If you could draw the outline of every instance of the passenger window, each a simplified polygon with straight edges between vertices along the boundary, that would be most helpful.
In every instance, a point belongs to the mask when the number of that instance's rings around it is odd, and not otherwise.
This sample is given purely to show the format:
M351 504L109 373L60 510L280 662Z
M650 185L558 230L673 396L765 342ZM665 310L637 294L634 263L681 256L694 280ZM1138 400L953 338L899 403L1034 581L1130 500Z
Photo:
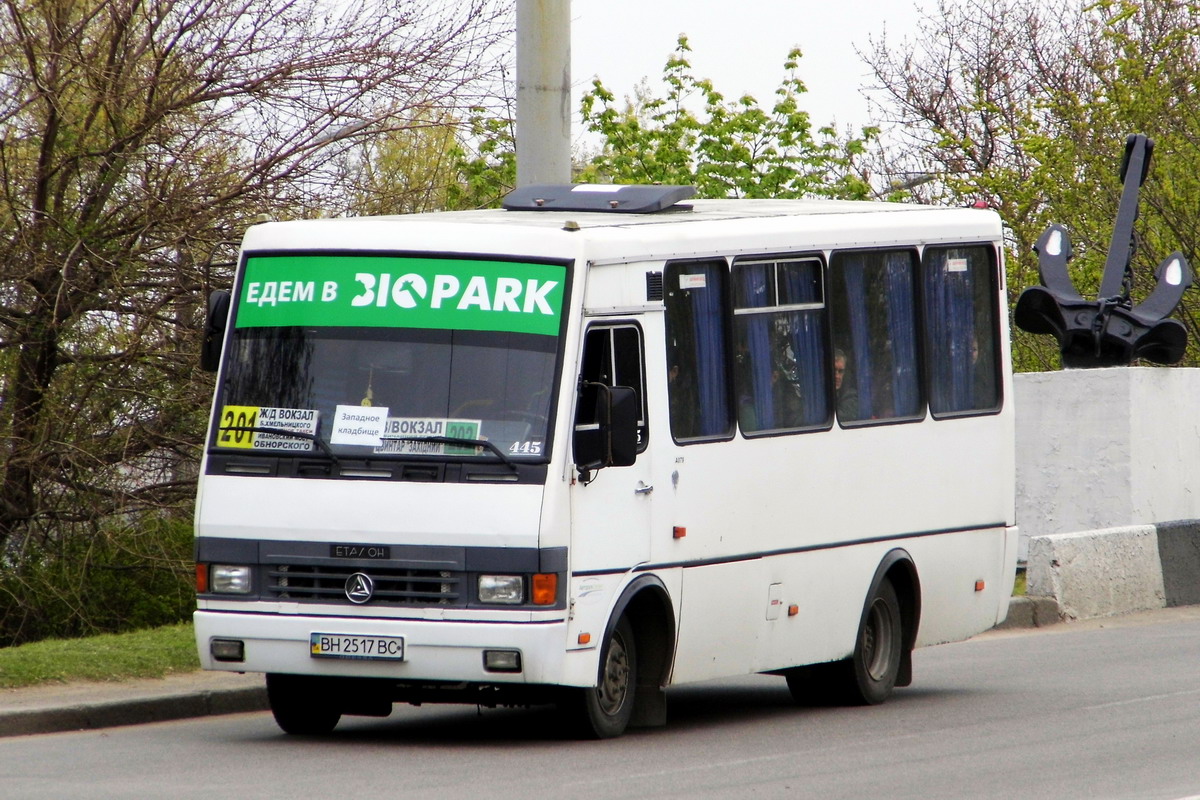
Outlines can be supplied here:
M927 247L923 258L929 381L929 400L931 412L934 416L993 410L999 406L996 298L998 289L996 285L997 268L993 247L980 245L964 247Z
M641 329L637 325L594 326L586 333L580 380L599 383L609 386L626 386L634 389L637 394L639 407L638 432L638 452L644 451L648 438L648 423L646 410L644 362ZM579 425L591 421L577 419L575 424Z
M916 254L909 250L836 252L831 261L830 279L834 344L833 363L838 419L844 423L852 423L919 418L923 413L917 339Z
M766 433L826 426L830 418L829 384L821 262L817 258L735 261L732 274L734 305L735 377L738 422L744 434Z
M664 276L664 295L671 431L676 440L726 438L732 435L733 423L729 390L725 285L726 266L723 260L667 263Z

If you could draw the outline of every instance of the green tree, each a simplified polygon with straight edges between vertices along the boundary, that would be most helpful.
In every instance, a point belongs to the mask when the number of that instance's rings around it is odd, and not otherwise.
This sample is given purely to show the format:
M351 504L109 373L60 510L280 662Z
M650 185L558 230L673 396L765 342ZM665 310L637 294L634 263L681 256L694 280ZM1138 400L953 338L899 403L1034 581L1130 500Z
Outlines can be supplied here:
M1039 280L1032 245L1050 223L1060 222L1069 228L1077 257L1071 262L1073 280L1084 293L1098 289L1121 187L1117 171L1127 133L1145 133L1156 141L1152 170L1143 191L1134 264L1134 300L1154 287L1153 270L1172 250L1181 249L1193 262L1200 233L1200 211L1194 202L1200 179L1200 119L1195 104L1200 75L1200 4L1193 1L1133 2L1129 0L943 0L927 19L917 40L891 49L885 39L876 43L868 58L883 92L883 107L894 126L875 159L877 173L903 185L914 174L932 179L898 194L955 204L984 200L999 210L1013 233L1008 265L1010 300ZM1037 337L1014 330L1014 359L1020 369L1053 369L1060 361L1052 338ZM1186 364L1200 364L1196 297L1188 293L1176 314L1191 332Z
M516 163L514 122L511 114L512 103L505 101L505 112L499 114L484 105L471 108L465 134L452 152L455 168L455 176L447 190L447 208L456 210L495 207L516 185Z
M683 184L696 186L700 197L829 197L858 199L871 196L870 176L860 162L879 129L864 127L857 136L838 134L831 125L814 130L808 113L800 108L799 97L807 91L798 74L800 51L792 50L784 63L785 74L770 109L765 109L750 95L728 103L710 81L695 78L686 57L691 48L683 35L664 67L665 97L655 97L645 82L636 88L634 98L619 105L615 95L597 78L580 103L585 130L599 138L596 152L576 152L573 179L578 182ZM459 209L495 206L516 184L516 165L511 101L472 108L468 121L460 127L460 144L454 153L455 175L446 193L446 207Z
M681 36L664 69L665 96L655 97L644 83L622 106L598 78L582 100L582 116L586 130L601 137L600 149L582 168L579 179L599 182L692 184L700 197L792 198L797 197L827 197L863 199L871 195L869 177L860 167L860 158L878 131L872 127L863 128L858 136L840 137L831 125L814 130L809 114L800 108L800 96L807 91L798 74L801 51L792 49L784 62L784 75L771 106L764 109L753 96L745 95L730 103L709 80L695 78L686 55L691 51L686 36Z
M304 215L338 203L337 159L357 142L409 128L422 112L446 113L481 93L497 63L493 49L506 33L506 7L491 0L334 4L301 0L0 0L0 579L0 644L36 626L37 603L17 576L52 572L54 563L83 561L78 580L93 580L86 567L105 537L134 541L120 532L152 530L157 519L187 519L212 382L194 368L203 298L212 287L227 286L241 231L262 215ZM153 546L105 560L105 569L184 568L184 563L151 556L163 549Z
M338 167L342 208L337 210L344 215L381 215L418 213L446 209L450 202L448 195L456 179L456 156L458 152L459 123L451 113L434 109L418 111L408 127L385 132L363 140L345 155Z

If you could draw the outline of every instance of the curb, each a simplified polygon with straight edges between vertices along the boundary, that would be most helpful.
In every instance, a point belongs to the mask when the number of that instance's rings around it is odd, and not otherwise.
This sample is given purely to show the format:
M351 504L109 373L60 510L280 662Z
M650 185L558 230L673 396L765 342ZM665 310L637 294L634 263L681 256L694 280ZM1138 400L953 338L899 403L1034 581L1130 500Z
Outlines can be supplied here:
M1016 596L1011 599L1006 620L996 626L992 630L1005 630L1048 626L1062 622L1062 617L1058 603L1054 597L1042 596Z
M184 692L153 697L132 698L94 703L81 703L60 707L0 711L0 737L95 729L208 716L265 710L267 706L266 687L243 687L239 688Z

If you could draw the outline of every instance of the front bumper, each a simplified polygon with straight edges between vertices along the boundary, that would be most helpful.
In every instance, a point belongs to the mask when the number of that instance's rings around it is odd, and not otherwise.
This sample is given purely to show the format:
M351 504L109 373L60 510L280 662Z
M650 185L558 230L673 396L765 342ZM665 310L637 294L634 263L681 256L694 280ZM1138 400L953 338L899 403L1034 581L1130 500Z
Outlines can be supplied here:
M437 681L479 683L513 683L581 685L567 677L566 658L567 622L562 618L521 622L489 622L263 614L200 610L193 614L195 633L202 668L212 670L391 679L402 681ZM308 650L311 632L358 636L405 637L405 660L396 661L313 658ZM522 669L518 673L490 672L484 669L483 650L520 650ZM214 661L209 646L214 638L244 641L245 659L238 662Z

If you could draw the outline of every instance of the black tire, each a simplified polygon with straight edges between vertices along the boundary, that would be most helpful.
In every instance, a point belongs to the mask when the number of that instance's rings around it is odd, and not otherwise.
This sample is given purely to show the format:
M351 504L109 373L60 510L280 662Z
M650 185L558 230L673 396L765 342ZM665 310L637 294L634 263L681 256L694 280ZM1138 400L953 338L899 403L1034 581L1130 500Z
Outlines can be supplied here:
M903 632L898 598L890 579L884 578L865 609L854 652L851 660L853 683L846 686L848 698L853 704L879 704L888 699L894 690L898 675L903 648Z
M791 669L786 674L789 689L794 700L800 705L872 705L881 703L888 699L894 690L903 653L903 631L898 597L890 580L885 577L866 604L851 657L841 661Z
M560 709L563 713L568 733L579 738L595 739L614 738L624 734L632 715L636 691L637 657L632 625L623 616L612 631L601 655L597 686L570 690Z
M277 724L284 732L293 735L324 735L332 732L340 720L342 714L330 701L327 690L320 678L278 674L267 674L266 679L268 700L270 708Z

